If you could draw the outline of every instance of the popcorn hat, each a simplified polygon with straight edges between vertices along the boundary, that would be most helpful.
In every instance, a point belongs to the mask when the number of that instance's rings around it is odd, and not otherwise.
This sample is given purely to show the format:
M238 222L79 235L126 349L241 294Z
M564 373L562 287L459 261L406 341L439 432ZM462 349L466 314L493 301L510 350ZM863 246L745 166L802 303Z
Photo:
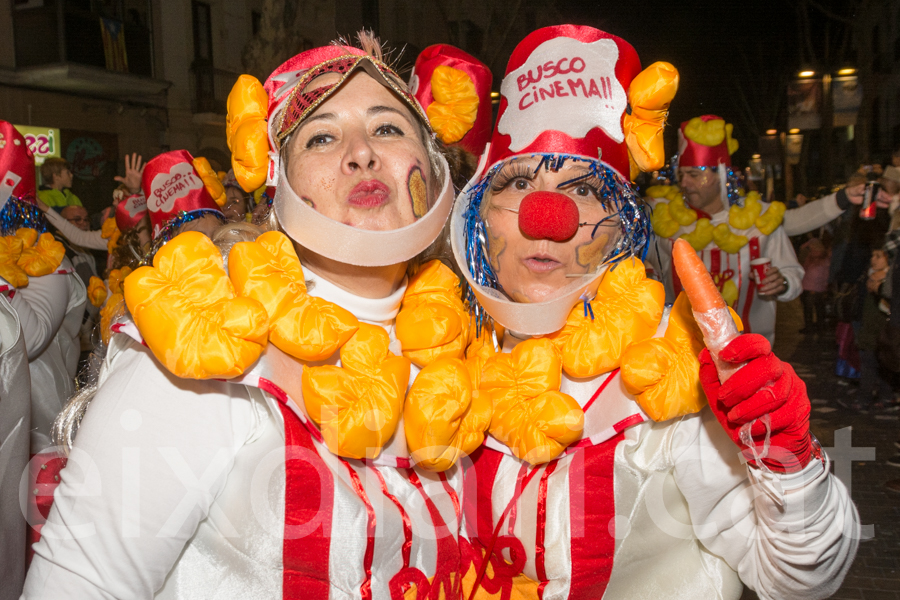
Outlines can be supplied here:
M638 56L633 47L621 38L588 26L560 25L540 29L527 36L517 47L511 56L501 88L501 103L485 169L513 156L537 152L579 156L600 161L627 179L639 170L651 170L664 164L662 133L669 104L678 86L678 71L668 63L658 62L642 72Z
M208 191L194 166L191 154L184 150L175 150L156 156L146 164L142 177L142 189L146 198L146 207L149 213L154 238L158 237L164 229L169 230L206 212L222 215L218 206Z
M490 95L493 77L487 65L462 50L447 44L438 44L427 47L418 57L409 84L410 90L425 109L431 125L439 139L446 144L459 146L477 156L481 155L491 135L492 104Z
M35 205L36 187L36 179L34 157L21 133L10 123L6 121L0 121L0 175L2 179L0 183L0 206L4 205L10 197Z
M143 192L129 195L124 198L116 205L115 218L118 229L123 232L138 225L147 213L147 203L146 198Z
M720 165L731 167L730 155L738 149L738 142L732 138L733 124L728 124L720 117L713 115L703 115L682 123L679 130L679 140L678 167L716 167Z

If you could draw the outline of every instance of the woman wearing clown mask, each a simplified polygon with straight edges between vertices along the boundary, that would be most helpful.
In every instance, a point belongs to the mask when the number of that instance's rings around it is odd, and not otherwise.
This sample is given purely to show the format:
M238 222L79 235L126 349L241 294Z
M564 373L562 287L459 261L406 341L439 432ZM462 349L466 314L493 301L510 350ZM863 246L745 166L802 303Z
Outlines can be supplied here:
M454 274L439 263L414 264L443 228L454 199L446 164L434 146L427 120L400 80L380 59L377 41L362 38L369 52L345 44L313 49L286 61L262 86L253 78L242 76L229 97L229 138L238 179L246 190L278 184L273 206L284 231L270 231L232 247L226 264L208 238L196 232L183 233L160 248L151 267L140 267L124 281L130 319L116 325L99 389L83 419L29 575L24 597L290 598L399 597L412 593L459 597L458 530L462 476L455 460L479 446L490 417L489 405L474 402L463 357L469 322ZM160 205L193 180L170 170L161 174ZM96 474L102 491L70 501L85 472ZM75 522L92 524L90 536L64 529ZM425 468L415 466L410 454L425 451ZM425 445L443 443L433 454Z
M740 597L744 583L766 598L820 598L836 591L855 553L859 528L855 507L809 436L806 390L789 366L776 359L761 336L739 335L718 357L747 364L721 386L684 296L666 308L661 284L647 279L640 259L648 242L649 220L625 175L632 169L657 169L663 155L661 132L678 77L671 65L656 63L641 73L635 50L623 40L588 27L560 25L532 32L513 52L501 90L502 98L495 132L476 181L460 196L451 218L452 247L473 292L470 299L480 325L477 342L468 349L478 396L491 399L493 411L488 437L466 467L462 528L463 592L469 598L519 597L532 598ZM739 429L759 416L751 426L752 450L741 442Z

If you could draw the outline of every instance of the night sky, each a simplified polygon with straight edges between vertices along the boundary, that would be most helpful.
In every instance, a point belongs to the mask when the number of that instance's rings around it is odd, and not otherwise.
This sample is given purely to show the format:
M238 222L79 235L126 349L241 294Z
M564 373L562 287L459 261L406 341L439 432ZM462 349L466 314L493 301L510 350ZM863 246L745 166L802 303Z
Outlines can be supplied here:
M809 57L800 55L801 48L808 48L799 29L795 0L759 0L751 2L661 2L654 0L631 3L602 1L589 3L561 2L557 5L562 16L570 22L593 26L624 38L635 47L645 67L660 59L674 64L681 74L680 88L670 110L669 123L673 126L701 114L716 114L735 124L735 137L742 145L735 158L738 164L744 164L757 149L756 137L770 127L783 128L786 118L786 85L788 80ZM675 126L666 129L667 154L674 154L676 147ZM813 27L822 28L827 19L812 8L809 12ZM818 52L825 40L813 39L813 46Z

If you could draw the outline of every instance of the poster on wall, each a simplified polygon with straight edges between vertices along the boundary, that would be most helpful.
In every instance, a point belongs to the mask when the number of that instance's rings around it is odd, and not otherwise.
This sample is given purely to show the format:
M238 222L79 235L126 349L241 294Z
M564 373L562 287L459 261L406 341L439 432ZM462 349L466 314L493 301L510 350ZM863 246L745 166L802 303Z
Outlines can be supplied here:
M109 133L64 129L61 133L62 156L70 163L74 177L72 189L92 216L112 204L112 192L118 184L112 179L117 175L118 153L118 135Z
M862 100L862 91L858 81L858 76L837 77L833 79L832 92L834 112L834 127L842 127L856 125L857 116Z

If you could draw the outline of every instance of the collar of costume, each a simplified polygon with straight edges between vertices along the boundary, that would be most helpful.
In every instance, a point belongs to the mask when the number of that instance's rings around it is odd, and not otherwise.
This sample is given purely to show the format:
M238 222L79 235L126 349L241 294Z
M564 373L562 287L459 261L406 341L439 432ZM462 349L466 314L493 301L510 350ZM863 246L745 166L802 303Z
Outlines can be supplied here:
M349 311L359 320L379 324L388 323L395 319L400 309L408 283L406 278L398 289L387 297L375 299L360 297L317 275L308 267L304 272L308 286L313 295L338 305Z
M489 260L489 243L481 213L481 205L493 179L507 161L501 161L493 165L481 181L470 185L459 195L451 217L451 242L457 264L466 266L462 269L470 288L468 300L480 326L486 313L505 328L526 335L545 335L561 329L574 304L593 300L600 280L607 267L629 257L646 255L650 233L649 220L639 196L631 185L615 171L600 161L582 156L547 153L535 153L527 156L542 157L536 169L559 170L568 159L589 164L589 176L594 176L604 182L600 201L621 216L619 237L604 258L601 268L574 280L556 294L553 299L538 303L517 303L507 298L503 293Z
M698 212L686 205L683 196L676 186L654 186L647 190L647 196L659 199L654 208L651 218L654 233L663 238L671 238L683 230L680 236L687 240L696 251L701 251L713 242L722 250L729 254L737 254L749 241L750 229L755 228L765 235L770 235L782 222L787 207L777 200L764 207L759 193L755 191L751 192L739 202L731 205L728 211L727 221L713 226L710 218L698 218Z
M292 188L285 172L285 165L280 165L280 184L276 189L274 205L278 221L287 234L302 246L327 258L351 265L369 267L393 265L409 261L427 248L439 236L453 205L453 189L446 160L441 157L444 181L438 199L428 212L414 223L399 229L387 231L372 231L355 228L333 220L321 214L301 199Z

